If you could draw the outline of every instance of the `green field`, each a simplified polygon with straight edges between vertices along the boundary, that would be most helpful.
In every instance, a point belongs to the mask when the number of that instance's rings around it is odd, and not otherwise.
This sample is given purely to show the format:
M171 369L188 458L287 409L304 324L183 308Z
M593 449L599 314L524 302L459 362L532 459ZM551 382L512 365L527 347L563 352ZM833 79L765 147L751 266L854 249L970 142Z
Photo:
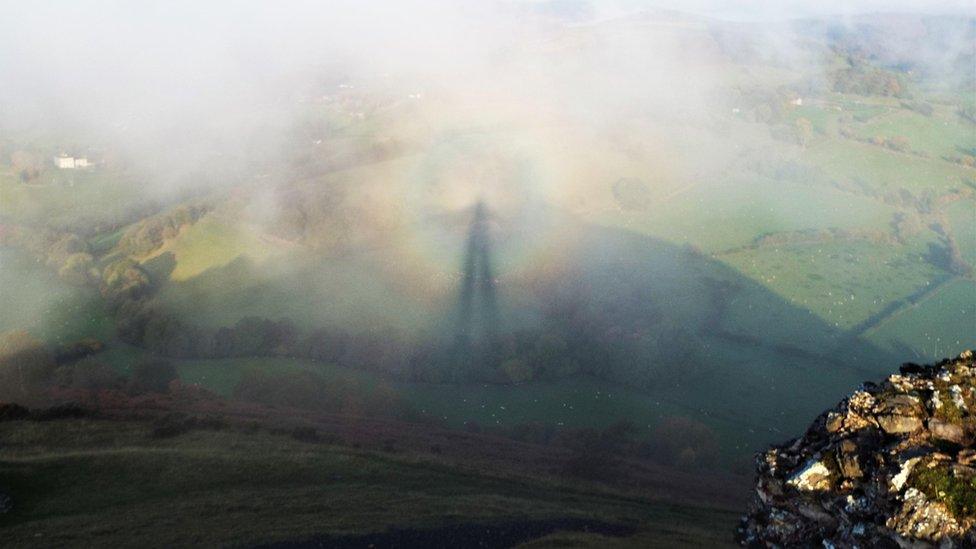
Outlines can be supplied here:
M733 334L755 338L771 344L796 347L810 352L823 353L828 352L838 344L843 334L837 327L825 323L823 318L806 306L795 303L793 309L783 308L780 296L771 293L762 286L756 285L741 289L729 300L727 308L721 322L721 327ZM822 295L816 294L817 302L822 301Z
M696 418L714 430L724 456L736 464L766 444L781 440L791 428L799 428L819 409L839 399L848 386L863 375L838 367L831 376L821 376L817 369L823 365L809 359L795 359L789 368L783 368L782 357L770 351L744 349L711 340L703 352L708 361L722 362L723 367L711 371L693 386L682 387L666 386L644 391L589 376L552 381L541 381L518 385L472 384L450 385L391 381L376 374L303 359L278 357L260 358L252 357L221 359L166 359L175 365L183 382L197 384L224 397L232 397L236 386L249 370L282 375L301 371L314 373L331 384L367 393L377 386L392 390L408 404L417 417L454 428L465 428L471 421L487 429L497 428L505 432L522 423L541 423L556 428L604 427L623 419L631 420L645 437L666 417L679 416ZM142 350L113 341L106 350L95 357L128 377L134 364L153 357ZM786 411L770 422L766 411L741 407L741 397L763 391L766 401L776 401ZM776 389L792 385L805 387L819 397L798 406L790 392ZM706 402L700 398L702 393L713 394Z
M114 223L124 220L133 208L147 206L152 198L145 190L134 175L97 168L85 170L57 170L53 168L46 170L38 181L27 184L23 183L11 172L9 167L1 167L0 172L0 219L22 224L57 227L64 225Z
M240 257L221 267L210 269L185 281L172 281L160 292L159 300L171 310L183 314L204 326L217 327L231 325L246 316L258 316L275 319L286 318L307 329L339 324L355 330L377 324L386 324L405 331L425 328L430 321L428 303L418 299L400 295L389 288L393 282L382 274L388 267L369 258L315 259L284 254L259 264Z
M885 322L867 334L869 339L880 347L890 349L903 355L910 353L910 359L918 361L933 361L949 356L954 356L963 350L976 348L976 282L964 279L957 279L948 283L918 304L909 306L899 311Z
M917 112L900 109L876 118L865 124L854 126L855 134L864 139L879 137L888 139L899 136L908 138L910 148L928 155L936 160L944 156L962 156L960 148L966 150L976 147L976 134L971 124L961 120L955 114L926 116Z
M666 417L679 416L696 418L714 430L724 456L736 464L764 445L784 438L791 428L801 428L816 411L833 403L863 375L839 366L830 377L821 375L822 363L809 359L795 359L785 368L782 357L771 351L747 349L712 340L704 351L708 361L722 361L723 367L711 371L693 386L681 387L667 386L645 391L590 377L535 382L519 385L471 384L451 385L390 381L378 375L319 362L290 358L243 358L200 360L170 359L184 382L198 385L226 397L231 397L237 384L249 370L281 374L300 371L311 372L332 384L367 392L378 385L395 391L416 413L417 417L454 428L464 428L472 421L484 428L508 431L519 424L540 423L558 429L589 427L602 428L622 419L631 420L645 437ZM149 357L144 351L115 343L96 358L128 376L132 365ZM771 422L766 409L742 408L741 398L758 393L784 411ZM801 387L817 397L799 405L790 391L779 389L792 386ZM704 392L713 395L705 402L700 397Z
M976 202L969 200L955 201L948 207L946 212L953 236L963 258L971 265L976 265Z
M173 280L180 281L191 278L208 270L222 267L241 257L253 260L262 260L272 255L277 249L271 241L262 239L254 230L210 214L194 224L184 228L178 238L169 241L154 254L154 256L169 252L173 254L177 265L170 275Z
M804 156L809 163L822 169L829 178L850 181L858 179L866 182L874 188L882 190L905 188L918 197L927 190L942 192L965 187L962 182L972 177L972 170L934 158L922 158L907 154L890 151L878 146L849 140L832 139L819 141L808 148Z
M885 308L888 303L903 298L945 275L940 269L926 262L922 256L926 249L922 241L911 247L857 240L765 247L734 252L720 257L723 261L794 305L811 311L829 326L841 330L848 330ZM743 310L733 314L739 323L758 318L754 311ZM748 307L753 305L747 300L740 305Z
M199 360L175 360L181 380L189 383L198 384L222 396L231 397L234 389L246 372L257 370L282 374L301 371L313 372L331 383L340 383L354 381L366 384L374 384L382 382L377 376L364 372L336 367L330 364L301 359L271 357L267 358L246 358Z
M800 118L804 118L810 121L813 128L816 132L831 135L836 135L839 124L838 120L841 116L841 111L827 106L806 104L790 110L788 119L793 122Z
M770 383L780 385L791 371L778 369L779 358L772 353L710 345L706 361L716 365L698 385L679 390L667 385L652 391L640 391L590 377L516 386L470 385L447 390L443 385L393 383L393 389L424 417L458 427L470 421L508 429L519 423L540 422L562 427L603 426L626 417L649 429L668 416L685 416L700 419L714 430L728 456L738 459L766 443L783 438L785 427L801 425L809 411L797 406L790 418L780 418L772 425L765 425L763 412L739 409L740 395ZM362 264L347 258L331 267L348 269L349 277L338 278L333 271L322 271L319 263L311 263L305 271L274 271L274 259L262 266L243 260L209 270L186 281L171 281L161 294L165 304L183 307L184 314L198 322L208 320L219 326L231 324L246 314L274 317L275 312L306 323L302 329L317 326L311 322L340 322L344 315L361 314L363 304L377 297L368 293L353 295L349 288L365 289ZM632 257L646 266L624 282L622 287L650 287L661 300L681 296L668 311L672 322L684 322L691 331L708 315L709 301L698 285L702 276L728 277L727 269L702 259L690 265L680 248L648 241ZM312 371L330 381L356 380L361 388L384 382L375 376L304 360L280 358L243 358L214 360L173 360L184 382L195 383L228 397L246 372L255 369L271 372ZM145 351L115 341L110 326L100 335L108 344L108 349L94 358L128 375L133 365L148 357ZM618 233L602 228L591 242L594 265L607 246L621 246ZM770 309L794 321L797 311L782 311L782 303L770 302ZM614 303L616 288L600 286L607 295L594 298ZM332 296L313 286L324 281L331 283ZM346 312L332 295L349 300ZM833 398L834 390L819 391L827 401ZM180 249L183 234L167 250ZM380 287L371 291L390 296L390 290ZM775 400L780 393L766 389L766 394ZM381 309L391 302L386 299L375 305ZM839 371L831 380L847 379ZM722 394L702 399L703 392ZM394 306L388 312L404 314ZM594 272L595 282L605 275ZM48 272L56 286L62 284Z
M895 209L870 198L854 196L834 189L757 177L750 180L733 179L728 181L706 182L662 204L656 205L646 212L613 211L600 213L594 221L657 237L676 244L691 243L710 253L749 244L757 237L764 234L813 228L851 228L886 229Z
M479 385L446 386L430 384L398 384L397 389L422 415L456 428L473 421L485 428L510 429L518 424L535 422L560 428L593 427L602 428L623 418L634 422L646 437L665 417L692 417L713 429L725 462L734 466L746 462L760 447L789 438L791 432L802 428L818 410L834 404L861 374L837 368L830 376L822 375L823 362L796 360L790 365L773 353L731 347L711 342L705 354L712 360L723 360L723 367L712 371L694 386L661 388L643 391L593 378L577 378L551 382L535 382L517 386ZM743 398L755 398L758 393L768 405L761 410L741 406ZM816 397L798 404L791 388L800 387ZM769 418L769 409L778 409L777 417ZM707 402L702 401L701 394L713 395Z
M870 123L897 108L897 104L885 99L846 95L834 93L818 101L806 99L803 105L793 106L787 111L787 119L793 124L797 118L804 118L810 121L816 132L832 137L837 137L839 128L844 124L854 124L858 125Z
M868 122L877 117L899 107L900 102L897 98L867 96L838 93L828 93L826 104L828 108L839 107L839 112L851 114L857 122Z

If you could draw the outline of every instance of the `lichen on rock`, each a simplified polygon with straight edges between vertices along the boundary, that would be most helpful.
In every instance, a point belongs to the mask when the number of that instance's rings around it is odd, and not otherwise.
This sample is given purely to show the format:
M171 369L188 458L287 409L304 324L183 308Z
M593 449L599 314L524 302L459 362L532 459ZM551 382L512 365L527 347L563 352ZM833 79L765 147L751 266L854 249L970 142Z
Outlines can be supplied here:
M831 485L831 471L823 461L815 461L811 460L800 470L795 473L787 482L787 484L801 491L817 491L830 489Z
M755 502L735 534L740 544L758 547L820 546L829 547L924 547L976 547L976 414L976 365L971 351L956 358L928 366L907 363L895 374L880 383L869 383L820 416L802 437L764 451L757 460L758 477Z

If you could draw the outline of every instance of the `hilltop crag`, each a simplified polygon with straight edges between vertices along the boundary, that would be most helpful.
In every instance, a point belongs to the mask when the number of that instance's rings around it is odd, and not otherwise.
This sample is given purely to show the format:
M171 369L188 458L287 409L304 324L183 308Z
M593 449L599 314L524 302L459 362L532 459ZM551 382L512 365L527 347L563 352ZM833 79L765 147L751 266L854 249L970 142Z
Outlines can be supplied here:
M817 418L802 438L774 447L757 456L758 473L755 502L735 534L743 546L759 547L800 546L849 547L976 547L976 364L972 350L957 357L928 367L909 363L880 383L864 383L859 390Z

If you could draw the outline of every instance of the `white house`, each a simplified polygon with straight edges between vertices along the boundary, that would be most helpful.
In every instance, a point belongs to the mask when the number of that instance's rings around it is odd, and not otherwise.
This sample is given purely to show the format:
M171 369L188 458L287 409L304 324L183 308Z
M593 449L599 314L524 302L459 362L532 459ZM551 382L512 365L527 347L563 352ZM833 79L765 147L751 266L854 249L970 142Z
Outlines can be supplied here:
M89 167L90 165L87 157L74 157L63 154L54 158L55 165L60 169L80 169Z

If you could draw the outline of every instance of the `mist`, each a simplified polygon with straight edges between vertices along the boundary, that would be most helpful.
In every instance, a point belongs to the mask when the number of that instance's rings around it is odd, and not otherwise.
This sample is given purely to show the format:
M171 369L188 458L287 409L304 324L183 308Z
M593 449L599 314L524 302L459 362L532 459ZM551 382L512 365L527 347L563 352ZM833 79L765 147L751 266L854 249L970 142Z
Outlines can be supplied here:
M629 495L660 489L666 502L732 507L756 450L798 434L826 407L905 361L932 362L976 346L976 218L976 12L970 2L896 1L581 0L244 2L0 1L0 332L0 399L33 407L78 403L128 421L131 412L168 414L152 427L152 440L181 445L200 429L235 437L253 417L259 436L286 436L287 444L249 438L244 445L307 444L332 460L332 443L351 454L472 464L505 478L526 451L529 476ZM6 478L0 455L0 530ZM383 527L414 528L403 515ZM236 544L268 541L242 533Z
M778 138L754 121L766 100L785 101L828 88L836 67L827 44L837 36L859 36L874 5L827 4L813 12L799 4L700 3L685 13L662 3L481 2L444 3L420 1L396 4L294 3L283 9L256 2L206 7L179 2L137 8L113 1L10 6L2 28L0 67L7 83L0 92L0 121L8 132L46 141L47 153L92 151L125 170L134 206L162 212L191 197L207 202L205 219L239 220L234 230L264 242L261 252L243 247L209 266L226 269L232 259L283 294L307 283L329 313L314 316L332 326L435 332L450 319L461 289L463 243L476 202L488 213L500 305L513 329L537 323L547 307L539 287L590 276L593 294L627 294L599 271L624 258L584 248L585 223L634 230L635 214L717 182L726 194L752 184L748 171L763 163L794 162L803 148L768 146ZM939 47L911 47L912 32L866 45L932 80L948 81L960 59L970 59L972 27L962 24L939 36ZM661 227L667 241L701 250L703 244L690 235L718 211L701 210L699 221ZM175 286L208 275L177 259L172 276ZM239 316L217 312L198 312L215 325L232 324ZM202 297L169 288L161 291L181 303ZM775 216L795 218L799 204L775 206ZM336 281L355 279L362 269L363 294ZM721 18L726 11L740 14L730 22ZM941 5L938 14L963 8ZM111 227L131 222L122 215Z
M871 524L845 538L817 529L816 546L877 545L866 540L916 511L878 522L902 503L854 509L849 498L918 498L971 528L973 414L972 353L976 340L976 14L969 1L495 0L161 2L0 0L0 440L0 537L21 545L448 546L507 547L529 542L590 546L719 545L727 541L757 484L762 502L736 535L824 517L766 520L760 510L796 495L835 499L823 505L830 527ZM900 450L915 442L943 453L910 472L920 457Z

